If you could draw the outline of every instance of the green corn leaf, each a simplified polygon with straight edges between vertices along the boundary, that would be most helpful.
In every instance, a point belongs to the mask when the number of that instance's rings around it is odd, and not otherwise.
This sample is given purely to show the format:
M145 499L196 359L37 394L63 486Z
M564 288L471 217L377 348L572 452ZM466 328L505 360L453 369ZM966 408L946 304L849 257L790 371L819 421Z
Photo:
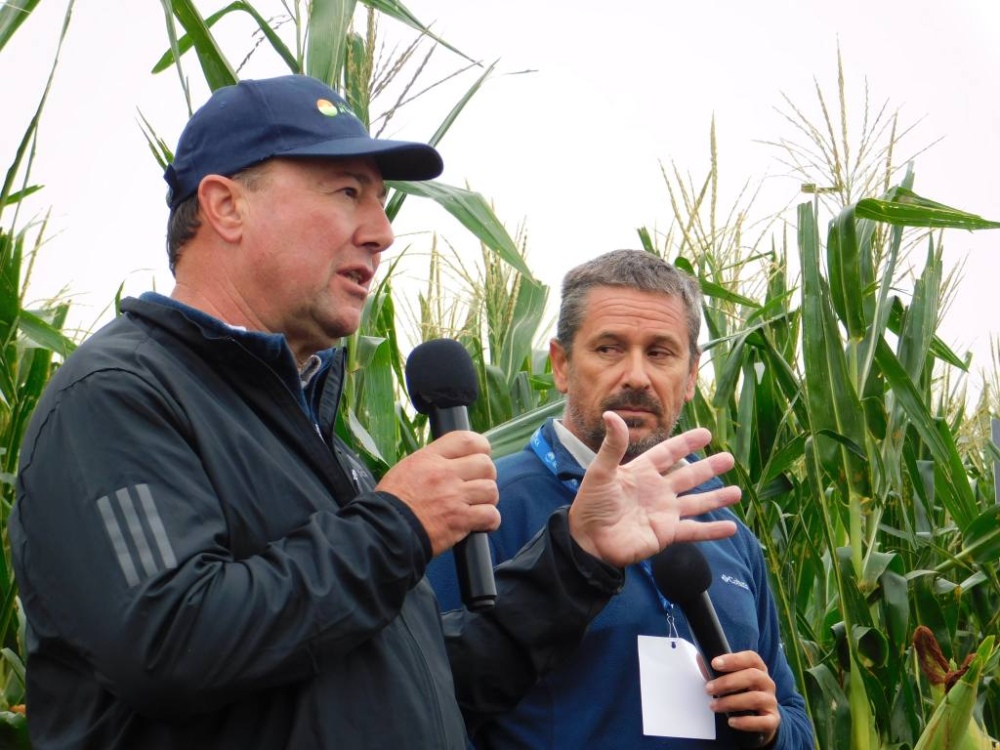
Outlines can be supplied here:
M502 368L484 363L478 358L474 357L474 361L478 360L476 369L480 372L479 381L482 386L479 393L479 397L470 409L470 421L474 430L480 432L486 431L491 425L503 423L510 419L513 411L509 387L506 374Z
M565 408L564 400L560 398L552 402L518 416L505 423L490 429L484 433L491 445L492 455L494 459L522 450L535 430L548 418L561 416Z
M833 308L846 326L849 338L860 339L866 330L866 322L864 318L864 300L867 290L861 272L861 253L856 228L856 219L854 207L848 207L837 216L828 235L827 251L830 297Z
M233 68L224 55L201 15L191 0L161 0L167 10L175 16L181 24L195 49L206 81L212 91L238 82Z
M803 271L802 302L803 326L803 352L810 423L814 434L840 437L842 443L865 446L865 436L863 412L857 390L851 379L836 320L829 302L829 291L820 274L818 259L818 244L811 204L802 204L799 208L799 240ZM833 441L823 440L817 443L824 468L828 475L841 486L841 494L845 499L850 495L849 486L863 496L868 496L868 470L865 465L864 453L842 452Z
M478 77L459 99L446 116L428 141L430 145L437 146L472 99L481 89L483 85L493 72L496 65L495 61Z
M45 186L39 185L31 185L22 190L13 192L8 195L5 202L7 206L13 205L19 202L23 199L33 194Z
M806 692L820 747L831 748L851 748L851 726L850 705L838 679L826 664L820 664L806 670L807 679L805 685Z
M935 228L954 228L970 230L1000 228L1000 223L926 199L904 188L896 188L896 196L893 200L865 199L858 202L856 209L857 216L896 225Z
M432 199L440 205L468 229L484 244L529 280L534 281L534 277L521 255L517 247L484 198L478 193L434 181L420 182L406 182L390 181L386 184L399 191Z
M963 533L965 545L961 551L954 557L939 564L936 569L940 572L945 572L960 563L986 565L994 563L1000 558L1000 505L994 505L984 511L970 523Z
M18 319L18 329L27 338L44 349L55 352L64 357L69 355L76 348L76 344L59 330L34 312L21 309Z
M31 750L32 745L28 734L26 715L22 713L7 711L0 711L0 746L12 750Z
M244 12L252 17L260 30L272 47L285 62L291 72L296 73L300 72L300 65L292 53L277 34L274 29L250 3L237 0L224 8L212 14L205 19L205 27L210 29L222 18L234 12ZM156 74L165 70L174 64L175 58L173 49L168 49L160 58L152 68L151 73ZM193 37L189 34L184 34L177 41L178 54L182 55L194 46Z
M968 371L968 365L956 353L934 333L930 346L930 351L933 355L947 364L963 371ZM891 302L887 325L888 330L898 335L902 329L905 309L899 297L894 297Z
M548 288L543 284L524 278L517 288L517 295L510 319L499 333L502 337L500 350L495 362L505 374L509 387L521 370L523 363L530 362L534 343L543 316L548 295Z
M4 48L17 30L27 19L41 0L15 0L17 1L0 3L0 51Z
M475 81L448 113L427 143L433 146L438 145L475 94L480 90L482 85L495 68L495 62ZM397 215L406 197L407 191L396 190L386 206L387 215L391 220Z
M307 27L305 73L326 83L336 89L342 77L348 44L348 33L351 27L357 0L312 0Z
M429 28L423 24L398 0L362 0L365 5L399 21L424 34L449 50L471 62L476 62L447 42L431 32Z
M972 522L976 502L960 456L946 427L932 418L922 396L885 341L880 339L876 349L876 361L909 423L918 433L936 459L936 469L944 477L943 488L953 499L948 503L949 509L961 526L966 526Z

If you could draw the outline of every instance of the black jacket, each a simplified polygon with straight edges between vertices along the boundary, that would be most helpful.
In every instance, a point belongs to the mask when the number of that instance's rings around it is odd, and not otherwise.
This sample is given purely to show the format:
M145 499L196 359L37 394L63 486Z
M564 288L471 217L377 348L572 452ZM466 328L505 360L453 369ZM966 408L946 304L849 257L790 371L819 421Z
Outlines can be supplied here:
M155 295L122 302L123 315L86 341L56 373L36 410L23 441L17 499L9 527L14 564L28 623L28 723L36 750L47 748L364 748L465 748L467 731L509 706L547 669L579 643L587 624L622 583L621 573L583 554L570 540L564 511L518 556L497 571L498 605L491 613L450 612L442 617L424 572L430 556L429 540L410 509L389 493L373 492L374 480L333 432L342 379L342 353L325 354L326 365L303 397L294 361L281 336L241 332Z

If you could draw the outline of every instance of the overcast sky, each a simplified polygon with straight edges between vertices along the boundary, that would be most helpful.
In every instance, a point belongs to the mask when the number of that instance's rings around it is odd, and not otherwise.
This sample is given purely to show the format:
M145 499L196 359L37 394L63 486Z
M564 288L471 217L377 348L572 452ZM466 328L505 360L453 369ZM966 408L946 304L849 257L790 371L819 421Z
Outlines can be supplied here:
M523 0L408 0L409 10L469 56L489 62L499 59L497 71L440 147L446 166L442 181L471 187L491 199L509 230L527 229L529 265L555 294L566 268L615 247L637 247L636 227L667 230L671 216L661 165L674 164L700 179L708 166L708 128L715 117L723 185L722 207L728 207L745 181L765 181L757 208L774 210L798 200L797 185L762 141L794 136L780 114L783 92L819 123L814 81L831 97L835 96L837 44L843 56L852 127L859 128L866 85L873 105L899 111L901 123L914 126L899 157L939 140L915 162L917 193L995 219L1000 219L1000 101L995 82L1000 63L1000 4L993 0L880 2L855 0L821 3L802 0L672 2L668 0L637 0L620 4ZM32 290L41 298L65 288L74 296L76 320L87 326L100 318L122 282L127 293L172 288L163 250L165 185L136 122L140 110L172 147L187 116L176 73L148 73L167 44L161 4L152 0L78 2L42 125L33 181L46 187L29 207L34 214L50 207L49 243L38 259ZM964 279L940 332L960 352L971 348L979 367L991 367L988 344L1000 327L989 306L1000 267L1000 230L975 234L951 232L944 236L949 269L965 262ZM37 101L53 50L66 0L45 0L0 56L3 108L0 129L0 165L5 169ZM442 211L410 202L397 224L400 232L435 231L462 248L470 241ZM397 117L386 135L422 140L437 126L425 109ZM257 57L248 72L257 77L285 72L274 58ZM455 88L430 101L437 118L455 101ZM187 64L198 104L207 94L192 58ZM249 48L242 40L226 50L235 61ZM457 66L455 59L436 53L436 65ZM425 241L419 235L401 237L398 247ZM205 15L226 3L197 3ZM266 15L279 4L264 0L256 4Z

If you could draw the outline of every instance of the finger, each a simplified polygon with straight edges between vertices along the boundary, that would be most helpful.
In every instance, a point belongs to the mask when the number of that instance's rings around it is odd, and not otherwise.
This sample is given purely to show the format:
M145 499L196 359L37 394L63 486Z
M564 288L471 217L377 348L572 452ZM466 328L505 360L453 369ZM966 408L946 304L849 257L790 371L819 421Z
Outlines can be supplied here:
M488 479L467 480L462 487L462 497L469 506L488 505L497 505L499 500L499 494L496 482Z
M751 711L763 713L776 709L777 705L776 690L774 683L765 672L751 668L725 674L706 683L706 692L719 702L720 709L724 711Z
M602 416L606 433L593 464L598 466L601 471L612 472L619 466L628 446L628 428L622 418L617 413L610 411L605 411Z
M663 441L652 447L642 455L642 459L651 462L658 473L665 474L681 459L692 453L696 452L710 443L711 439L711 432L704 428L694 428Z
M721 452L679 467L667 473L666 477L669 481L672 489L679 493L698 486L703 483L732 469L735 464L735 458L728 452Z
M501 521L501 516L499 511L495 505L482 505L470 506L469 525L470 533L478 531L487 532L494 531L499 528Z
M496 468L494 463L488 455L476 453L470 455L461 456L449 459L448 468L459 478L465 481L482 480L496 481Z
M688 520L681 520L676 524L673 542L688 541L704 541L727 538L733 536L736 532L736 523L731 521L723 521L703 522Z
M455 458L475 454L483 454L490 456L491 450L489 440L482 435L471 431L462 430L448 433L436 439L427 445L427 449L432 449L440 455L446 458Z
M750 650L729 653L717 656L712 662L713 669L717 672L733 672L748 669L755 669L766 675L769 672L767 666L763 659L757 652Z
M676 502L679 515L683 517L691 517L700 515L707 512L735 504L741 499L742 491L738 486L731 485L726 486L707 492L687 494L678 496Z
M760 716L766 715L776 708L777 702L773 695L762 691L748 690L740 690L718 695L711 702L713 711L729 713L744 712L752 712Z
M744 732L762 734L765 742L757 746L770 747L772 743L780 725L780 717L776 712L764 714L734 715L728 717L727 724L733 729Z
M761 694L774 693L776 687L766 671L753 667L747 667L724 673L718 673L706 686L707 692L718 697L730 694L749 692L756 692ZM717 659L712 661L712 667L716 670ZM734 668L730 660L730 669Z

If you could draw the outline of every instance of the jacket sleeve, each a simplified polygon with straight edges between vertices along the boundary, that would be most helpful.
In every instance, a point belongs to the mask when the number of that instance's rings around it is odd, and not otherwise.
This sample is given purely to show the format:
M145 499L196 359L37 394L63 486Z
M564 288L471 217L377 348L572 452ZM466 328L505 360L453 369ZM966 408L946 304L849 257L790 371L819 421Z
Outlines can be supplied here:
M186 420L170 398L136 375L103 370L66 388L44 414L37 414L22 451L18 499L10 526L19 585L37 639L68 659L78 659L106 688L143 714L176 718L217 708L244 693L301 680L382 630L399 612L408 593L422 577L429 548L396 499L380 493L366 493L339 510L312 512L301 524L253 554L238 558L231 550L226 509L202 466L198 442L213 436L186 434Z
M485 721L511 708L538 679L578 647L591 621L624 584L624 571L609 566L580 549L570 537L567 508L554 511L544 527L510 560L495 567L497 598L494 609L485 613L471 613L464 609L446 612L443 617L447 648L455 682L456 696L471 737Z
M758 619L760 630L759 653L766 663L770 675L776 685L776 694L781 721L775 744L771 745L772 750L801 750L815 747L813 729L805 707L805 701L796 688L794 675L787 661L781 641L780 627L775 604L769 585L766 566L759 544L755 540L751 547L756 590L762 592L757 601Z

